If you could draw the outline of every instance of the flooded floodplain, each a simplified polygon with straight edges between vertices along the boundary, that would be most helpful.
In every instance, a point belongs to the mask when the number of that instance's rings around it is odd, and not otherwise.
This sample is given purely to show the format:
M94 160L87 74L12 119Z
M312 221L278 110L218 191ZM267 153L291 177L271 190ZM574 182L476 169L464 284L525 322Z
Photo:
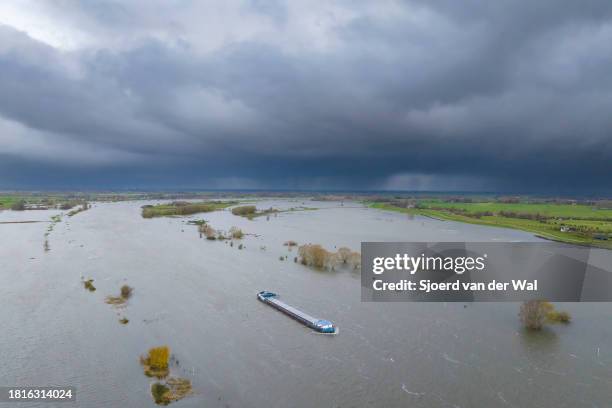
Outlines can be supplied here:
M168 345L173 352L173 375L191 381L192 394L171 405L178 407L480 407L609 407L612 402L612 304L562 304L574 319L570 325L551 326L540 332L526 332L519 324L517 303L361 303L360 273L349 270L319 271L294 262L298 248L282 244L289 242L320 244L332 252L343 246L359 252L361 241L539 241L531 234L520 231L437 220L368 208L358 203L260 199L252 203L262 210L272 207L283 211L251 219L233 214L230 209L181 217L142 218L140 206L159 202L94 203L90 209L68 218L64 211L0 211L0 294L3 304L0 356L2 385L63 385L76 387L78 407L120 407L155 406L150 391L154 379L145 376L138 357L153 347ZM256 293L263 290L278 292L283 299L315 316L333 321L339 328L339 335L320 335L256 300ZM217 231L238 227L245 235L238 241L201 239L196 220L204 220ZM105 302L108 296L117 296L124 284L133 289L119 308ZM610 264L612 251L594 250L595 262ZM96 291L84 290L83 284L91 278Z

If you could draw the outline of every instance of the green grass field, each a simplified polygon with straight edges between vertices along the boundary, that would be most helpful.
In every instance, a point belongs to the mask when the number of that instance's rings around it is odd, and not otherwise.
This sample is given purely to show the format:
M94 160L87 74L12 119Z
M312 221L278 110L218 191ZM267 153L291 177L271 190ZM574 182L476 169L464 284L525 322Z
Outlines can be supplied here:
M50 208L59 208L63 206L70 206L62 209L72 208L77 205L82 204L87 201L82 199L73 197L56 194L45 195L39 194L35 195L28 193L21 194L6 194L0 195L0 209L10 209L13 204L19 201L23 201L28 205L41 205Z
M10 208L13 203L19 199L19 197L15 196L4 196L0 195L0 208Z
M443 220L455 221L481 225L517 229L533 233L544 238L569 243L612 249L612 210L599 210L583 205L553 204L529 204L525 203L511 204L491 202L479 203L451 203L435 200L424 200L419 202L419 208L403 208L381 202L368 202L368 207L430 217ZM506 217L498 214L502 211L524 214L540 214L547 217L555 217L541 220ZM594 235L610 235L610 240L600 240L594 239ZM476 216L470 215L490 211L493 215ZM566 232L560 231L562 225L573 229ZM458 209L466 213L451 212ZM595 218L603 220L590 220L584 218Z
M209 212L223 209L239 203L236 201L206 201L202 202L177 202L152 206L147 206L142 209L142 218L150 218L168 216L178 216Z
M419 202L419 206L434 209L443 208L463 210L471 213L488 212L498 213L502 211L519 213L534 214L540 214L544 216L551 217L578 219L607 219L612 220L612 209L598 209L594 207L579 204L573 205L568 204L512 203L485 202L471 203L457 203L447 202L440 200L423 200Z

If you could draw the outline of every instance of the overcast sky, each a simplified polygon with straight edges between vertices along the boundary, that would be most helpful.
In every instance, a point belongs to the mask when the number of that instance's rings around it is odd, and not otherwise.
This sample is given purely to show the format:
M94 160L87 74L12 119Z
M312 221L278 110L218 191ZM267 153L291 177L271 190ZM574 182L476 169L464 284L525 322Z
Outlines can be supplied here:
M238 188L442 190L611 193L612 189L612 1L536 0L318 1L233 1L143 0L139 1L3 0L0 4L0 188L177 188Z

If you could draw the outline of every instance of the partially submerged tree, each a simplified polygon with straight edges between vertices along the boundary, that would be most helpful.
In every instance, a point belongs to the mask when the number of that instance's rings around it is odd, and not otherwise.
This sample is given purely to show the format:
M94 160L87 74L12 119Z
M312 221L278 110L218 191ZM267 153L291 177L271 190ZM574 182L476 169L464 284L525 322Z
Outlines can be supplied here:
M357 252L351 252L346 261L347 264L354 270L360 270L361 268L361 254Z
M211 240L215 240L217 238L215 229L213 228L209 225L205 223L206 224L200 224L198 228L200 233L204 235L207 239Z
M316 268L322 269L328 265L328 259L331 253L326 250L320 245L316 244L307 244L299 247L298 253L300 257L302 264Z
M530 300L532 301L527 301L522 304L520 309L519 316L523 325L527 328L533 330L540 330L543 326L545 322L546 318L546 309L543 304L545 302L538 300Z
M346 264L352 252L349 248L345 247L340 247L337 252L340 260L341 262Z
M342 247L336 253L328 251L318 244L307 244L299 247L298 250L299 260L302 264L319 269L335 270L335 268L342 264L350 266L353 269L360 269L361 265L361 258L359 253L353 252L348 248Z

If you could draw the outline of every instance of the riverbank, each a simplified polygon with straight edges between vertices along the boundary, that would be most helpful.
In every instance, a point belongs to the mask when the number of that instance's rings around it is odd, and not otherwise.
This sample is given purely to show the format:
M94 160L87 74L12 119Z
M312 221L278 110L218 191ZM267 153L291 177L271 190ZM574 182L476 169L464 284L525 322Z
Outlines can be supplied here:
M538 237L566 243L612 249L612 241L608 237L612 232L612 210L595 210L583 205L545 204L527 204L523 203L509 204L491 202L479 203L449 203L441 201L423 201L414 206L406 208L383 202L365 202L369 207L384 210L424 216L440 220L454 221L472 224L508 228L534 233ZM600 233L604 239L594 238Z

